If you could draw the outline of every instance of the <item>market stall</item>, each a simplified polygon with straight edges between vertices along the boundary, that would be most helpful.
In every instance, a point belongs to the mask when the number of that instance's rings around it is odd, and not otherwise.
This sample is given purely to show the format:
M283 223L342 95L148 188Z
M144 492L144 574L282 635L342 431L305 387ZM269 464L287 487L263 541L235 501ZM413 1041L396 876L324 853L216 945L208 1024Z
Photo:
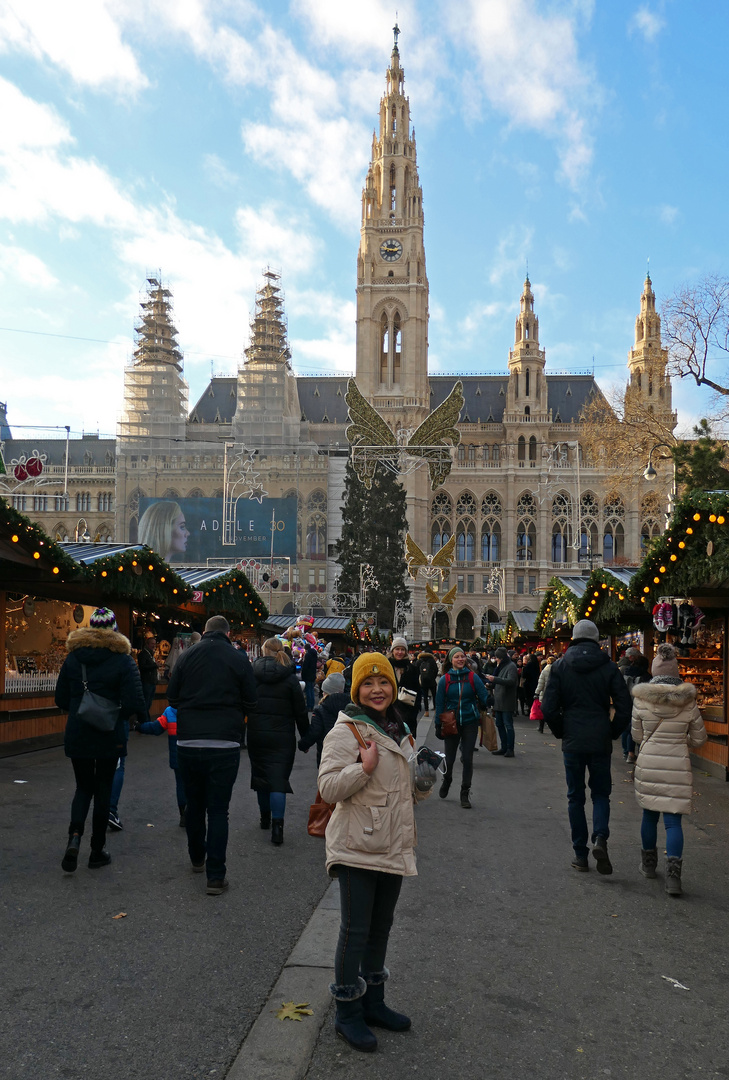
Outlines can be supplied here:
M653 643L666 640L674 644L679 652L679 667L682 677L696 684L699 704L710 740L694 753L709 770L729 780L729 717L727 707L727 638L729 614L729 492L689 492L679 502L667 532L656 540L630 584L630 602L643 608L645 621L652 626Z
M161 676L152 710L166 707L166 673L174 639L188 636L194 627L201 630L211 614L225 614L241 639L252 639L267 609L245 574L233 568L200 568L174 569L144 544L56 543L38 526L0 499L0 755L60 743L66 719L54 705L55 681L66 654L65 642L70 630L89 625L90 615L98 605L113 608L121 632L128 636L136 653L151 630L158 640L155 656Z

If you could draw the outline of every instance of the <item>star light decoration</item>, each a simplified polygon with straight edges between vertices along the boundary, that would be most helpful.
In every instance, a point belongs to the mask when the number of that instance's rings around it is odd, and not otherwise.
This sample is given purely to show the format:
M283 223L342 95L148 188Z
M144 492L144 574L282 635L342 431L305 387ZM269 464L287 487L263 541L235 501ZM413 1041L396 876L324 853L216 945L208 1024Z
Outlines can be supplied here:
M263 498L269 494L258 479L260 475L255 468L256 452L243 447L229 463L229 451L235 451L235 444L229 442L225 447L223 505L223 533L222 542L224 546L236 546L236 513L238 502L242 499L256 500L261 506Z

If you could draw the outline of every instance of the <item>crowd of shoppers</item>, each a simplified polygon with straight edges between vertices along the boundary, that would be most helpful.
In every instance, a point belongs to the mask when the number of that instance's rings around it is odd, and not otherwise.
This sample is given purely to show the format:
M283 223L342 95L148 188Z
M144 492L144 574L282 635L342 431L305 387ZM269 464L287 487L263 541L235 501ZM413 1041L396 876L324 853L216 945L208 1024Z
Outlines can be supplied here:
M76 780L62 869L75 872L88 813L93 802L90 869L110 864L104 836L114 825L113 787L126 755L130 725L145 734L167 734L181 824L186 829L192 871L206 874L208 895L225 893L229 806L247 726L252 789L256 792L262 825L275 845L282 845L285 808L296 751L316 746L319 794L333 809L326 831L326 870L340 882L341 923L330 990L336 1002L335 1032L358 1051L377 1049L373 1026L403 1032L411 1026L409 1018L385 1005L387 945L403 878L416 875L414 806L424 795L414 781L417 724L434 700L434 734L445 745L440 799L448 798L459 750L461 765L460 806L470 810L474 755L483 712L492 713L500 744L492 753L505 758L515 757L514 715L522 707L561 740L573 852L572 867L588 872L590 850L601 875L614 872L609 854L612 743L622 737L626 760L635 762L635 794L642 811L639 871L649 880L658 876L657 828L662 813L666 837L665 889L671 897L682 894L683 815L691 811L692 781L689 752L707 739L693 684L681 682L675 648L660 644L651 668L639 649L629 649L618 667L601 647L598 627L588 619L577 622L565 655L540 658L532 652L520 658L501 646L484 657L454 645L440 665L427 649L411 657L406 638L394 637L389 657L370 651L355 659L334 655L325 662L316 705L317 653L307 649L299 674L284 641L269 638L254 663L230 641L228 622L219 615L208 620L201 640L176 655L167 690L169 704L158 719L149 719L150 656L154 654L154 638L148 638L137 665L110 609L94 610L89 627L72 631L56 689L56 703L69 713L64 743ZM588 787L593 805L590 829L585 809Z

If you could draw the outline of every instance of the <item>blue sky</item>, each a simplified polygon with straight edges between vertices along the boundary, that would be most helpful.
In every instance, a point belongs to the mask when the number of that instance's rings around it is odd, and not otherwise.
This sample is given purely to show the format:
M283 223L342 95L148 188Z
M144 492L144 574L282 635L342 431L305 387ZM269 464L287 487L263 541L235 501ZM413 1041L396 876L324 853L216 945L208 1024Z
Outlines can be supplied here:
M11 426L70 424L73 430L114 432L144 277L159 268L172 293L192 405L211 373L233 373L247 340L249 315L262 269L269 264L282 272L295 370L301 373L353 371L355 273L361 193L391 45L394 9L378 0L272 0L7 0L0 0L0 327L0 400L7 400ZM658 298L707 272L726 273L727 217L726 62L729 12L725 4L671 0L463 0L458 4L397 0L401 56L417 139L425 211L432 371L504 371L527 260L549 371L593 370L605 388L623 379L648 256ZM673 389L683 426L708 410L708 397L684 384Z

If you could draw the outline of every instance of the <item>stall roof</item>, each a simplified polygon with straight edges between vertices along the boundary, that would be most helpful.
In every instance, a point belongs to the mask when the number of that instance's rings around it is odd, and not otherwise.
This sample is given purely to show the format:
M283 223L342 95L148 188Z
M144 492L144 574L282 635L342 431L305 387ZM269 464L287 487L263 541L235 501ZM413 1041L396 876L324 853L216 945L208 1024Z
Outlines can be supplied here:
M195 588L228 574L232 574L236 571L237 567L219 567L199 566L195 567L183 566L176 568L176 572L190 587Z
M536 611L522 612L511 611L509 614L517 629L522 632L533 632L535 628Z
M588 578L587 577L571 575L566 576L556 575L557 579L561 584L572 592L576 599L581 599L585 592L587 586Z
M345 631L352 621L352 617L322 617L316 616L312 630L316 632L321 631ZM296 623L298 616L294 615L274 615L266 619L261 625L262 629L266 630L270 629L276 632L286 629Z
M62 542L58 545L75 561L81 565L90 565L99 559L133 550L144 550L144 545L136 544L124 544L84 542Z

